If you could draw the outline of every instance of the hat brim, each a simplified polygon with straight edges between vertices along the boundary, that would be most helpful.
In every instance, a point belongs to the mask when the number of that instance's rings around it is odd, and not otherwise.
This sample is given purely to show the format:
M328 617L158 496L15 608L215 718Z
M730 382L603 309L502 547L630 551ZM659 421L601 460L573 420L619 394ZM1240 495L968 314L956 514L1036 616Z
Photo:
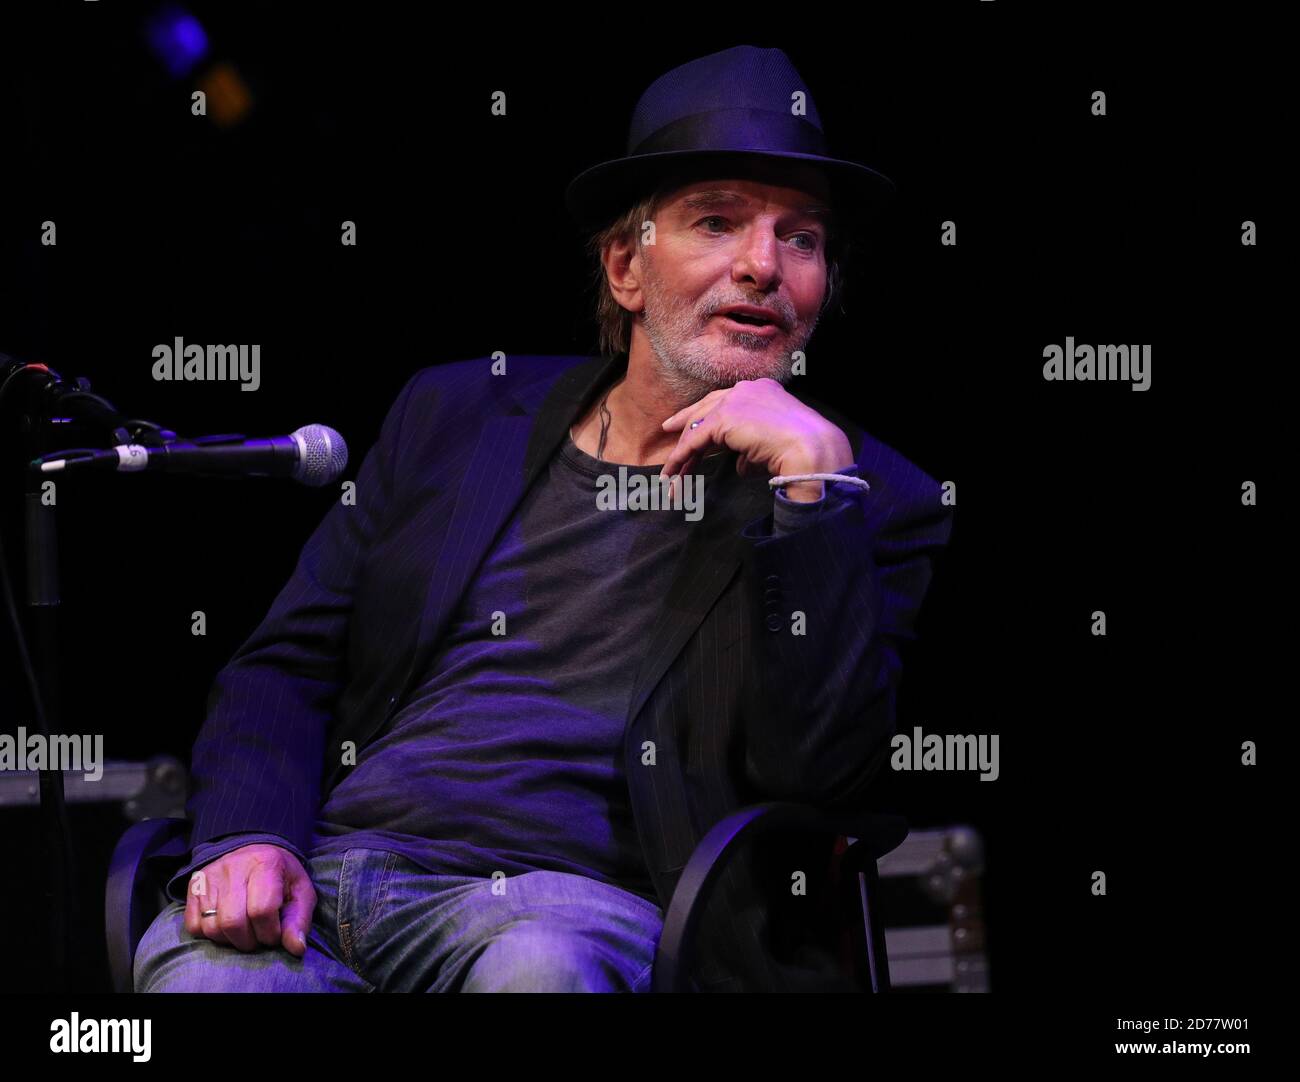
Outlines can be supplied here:
M646 154L600 163L579 174L566 186L565 205L574 223L587 230L601 229L651 192L664 177L684 166L700 174L716 165L721 168L738 159L785 160L810 163L822 169L827 177L836 209L844 226L852 230L866 225L896 193L896 186L887 176L857 163L809 153L704 149Z

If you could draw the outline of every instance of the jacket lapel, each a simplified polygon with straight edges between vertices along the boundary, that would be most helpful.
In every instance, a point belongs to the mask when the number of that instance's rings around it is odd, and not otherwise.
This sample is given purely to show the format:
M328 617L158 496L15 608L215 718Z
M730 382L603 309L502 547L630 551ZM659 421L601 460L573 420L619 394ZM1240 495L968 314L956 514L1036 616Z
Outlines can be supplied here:
M626 364L626 354L594 358L566 369L557 379L523 379L509 386L513 407L509 414L489 418L480 431L478 441L462 477L448 525L433 560L415 648L396 699L404 698L467 588L471 578L499 532L593 395Z
M740 479L735 471L736 453L728 451L716 476L710 479L704 488L701 519L693 524L670 589L647 639L647 649L634 684L628 718L634 719L659 681L700 624L741 565L743 540L738 536L745 525L770 510L772 497L766 483L760 478Z

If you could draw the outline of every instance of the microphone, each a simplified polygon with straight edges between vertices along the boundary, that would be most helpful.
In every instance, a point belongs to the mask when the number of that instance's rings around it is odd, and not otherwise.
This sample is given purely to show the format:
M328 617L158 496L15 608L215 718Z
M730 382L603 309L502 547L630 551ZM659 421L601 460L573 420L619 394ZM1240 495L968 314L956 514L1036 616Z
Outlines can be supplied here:
M66 450L32 461L31 469L44 473L89 469L129 472L152 470L213 475L242 475L288 477L316 488L338 479L348 463L348 453L345 441L338 431L321 424L307 424L288 436L249 439L241 435L222 435L171 441L155 447L129 443L105 450Z

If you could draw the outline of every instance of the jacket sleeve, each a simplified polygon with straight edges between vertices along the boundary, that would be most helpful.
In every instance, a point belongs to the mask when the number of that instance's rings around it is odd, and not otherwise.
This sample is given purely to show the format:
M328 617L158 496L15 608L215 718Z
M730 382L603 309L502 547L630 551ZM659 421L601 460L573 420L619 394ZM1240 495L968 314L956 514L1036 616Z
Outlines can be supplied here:
M252 832L280 835L297 853L307 853L319 803L324 747L334 707L346 681L347 639L356 586L367 553L382 524L394 491L394 472L404 416L421 373L415 373L398 396L356 475L355 504L336 500L305 545L291 577L276 598L264 620L217 675L207 703L207 715L192 751L192 791L187 804L192 848L231 834ZM192 858L168 885L188 876L196 865Z
M192 850L190 861L180 870L173 874L166 886L166 892L173 901L185 902L189 878L195 871L234 850L255 843L278 845L293 853L305 867L308 857L284 837L274 834L251 832L242 832L224 836L215 840L198 844Z
M844 501L845 497L842 485L825 485L822 497L814 501L794 501L785 496L784 491L778 488L774 490L771 536L781 536L801 530L816 522ZM858 468L856 462L838 472L857 477Z
M752 613L754 666L746 700L745 774L762 798L807 802L829 810L853 810L860 806L869 782L887 755L895 726L895 698L901 672L899 644L915 637L914 624L931 579L934 555L947 543L952 527L952 508L941 504L941 486L913 464L877 443L866 441L853 473L871 484L871 491L843 484L828 484L824 505L803 528L787 533L773 532L770 516L747 525L742 532Z

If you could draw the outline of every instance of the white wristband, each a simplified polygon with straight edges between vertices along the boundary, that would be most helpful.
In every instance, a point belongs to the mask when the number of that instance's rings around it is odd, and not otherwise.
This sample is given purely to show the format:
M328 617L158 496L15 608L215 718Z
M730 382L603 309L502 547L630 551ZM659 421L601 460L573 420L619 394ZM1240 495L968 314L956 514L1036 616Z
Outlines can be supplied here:
M769 487L776 488L792 482L817 480L824 481L840 481L849 483L870 492L870 486L865 480L850 475L837 473L811 473L796 475L783 475L775 476L769 479Z

